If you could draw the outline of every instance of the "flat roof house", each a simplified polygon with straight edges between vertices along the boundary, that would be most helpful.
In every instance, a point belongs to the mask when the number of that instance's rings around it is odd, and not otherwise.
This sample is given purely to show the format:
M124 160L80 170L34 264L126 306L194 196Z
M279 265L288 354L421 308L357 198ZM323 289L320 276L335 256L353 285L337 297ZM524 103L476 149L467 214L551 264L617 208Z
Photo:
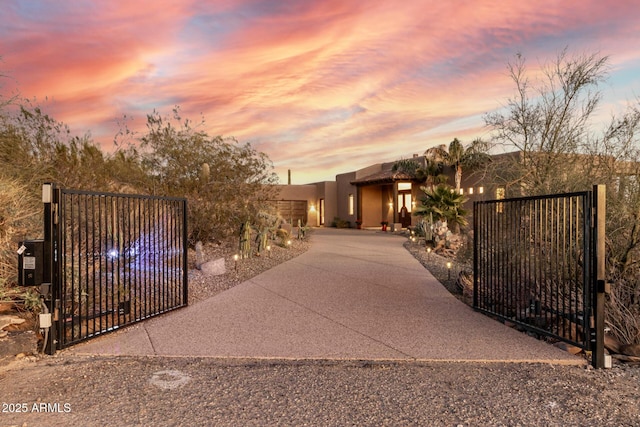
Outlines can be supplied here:
M288 222L295 226L298 220L303 224L316 227L331 226L335 218L348 221L353 228L358 220L363 228L379 227L383 221L400 228L405 228L417 222L419 218L411 215L417 203L424 194L420 188L424 184L403 171L393 170L394 162L374 164L358 170L337 175L335 181L326 181L300 185L279 185L279 197L275 202L279 213ZM468 172L463 178L461 192L469 197L468 203L484 198L485 190L482 186L479 178ZM413 160L423 167L425 163L425 156L414 155ZM443 172L453 181L454 170L446 167Z

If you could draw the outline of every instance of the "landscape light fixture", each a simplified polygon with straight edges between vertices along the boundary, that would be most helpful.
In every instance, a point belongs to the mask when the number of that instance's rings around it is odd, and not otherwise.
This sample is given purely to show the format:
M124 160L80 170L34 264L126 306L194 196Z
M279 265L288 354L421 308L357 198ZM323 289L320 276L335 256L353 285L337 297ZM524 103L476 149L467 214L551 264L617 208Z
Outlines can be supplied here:
M266 246L267 253L269 258L271 257L271 246L269 245Z
M292 242L290 241L292 240L287 240L286 244L288 248L289 247L290 247Z
M448 280L452 279L451 278L451 274L452 262L448 261L446 264L448 271Z
M238 254L234 254L233 258L234 260L234 264L235 270L237 273L237 265L239 257L239 255Z

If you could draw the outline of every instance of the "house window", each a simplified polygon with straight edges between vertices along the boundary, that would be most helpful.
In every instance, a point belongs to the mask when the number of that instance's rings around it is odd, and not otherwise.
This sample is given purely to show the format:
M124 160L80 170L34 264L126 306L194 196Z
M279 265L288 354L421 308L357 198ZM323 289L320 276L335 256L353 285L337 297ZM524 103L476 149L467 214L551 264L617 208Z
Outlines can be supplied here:
M497 200L501 200L505 198L505 188L501 187L500 187L496 189L496 198ZM503 203L497 203L496 206L496 212L499 213L503 213L504 209Z
M410 182L409 183L405 183L401 182L397 184L398 191L411 190L412 186Z
M349 194L348 199L349 215L354 215L355 211L354 204L354 196L353 194Z
M468 194L471 195L473 195L474 191L473 187L470 187L468 190Z

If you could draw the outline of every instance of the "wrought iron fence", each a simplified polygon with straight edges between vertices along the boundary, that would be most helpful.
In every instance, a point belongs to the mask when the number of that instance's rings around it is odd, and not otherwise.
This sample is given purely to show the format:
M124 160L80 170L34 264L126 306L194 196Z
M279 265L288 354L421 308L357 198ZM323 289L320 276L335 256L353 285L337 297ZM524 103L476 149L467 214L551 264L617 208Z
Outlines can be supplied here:
M569 194L474 202L474 308L485 313L517 324L531 331L573 344L589 351L596 345L595 335L604 333L594 330L594 303L598 297L594 276L596 261L593 200L593 192L582 192Z
M186 199L104 193L59 189L53 187L51 207L45 209L45 218L49 210L50 214L50 233L51 255L52 296L55 328L50 349L52 351L186 305L188 298L187 273L187 242Z

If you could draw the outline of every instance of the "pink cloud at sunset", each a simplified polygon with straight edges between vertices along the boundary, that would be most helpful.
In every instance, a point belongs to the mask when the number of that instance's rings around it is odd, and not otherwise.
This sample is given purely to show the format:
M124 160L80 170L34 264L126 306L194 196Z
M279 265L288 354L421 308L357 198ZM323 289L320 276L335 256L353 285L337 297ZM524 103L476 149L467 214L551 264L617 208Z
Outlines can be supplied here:
M600 53L610 56L611 71L602 116L640 94L640 51L636 48L640 22L640 4L630 0L617 1L615 7L599 1L572 1L506 2L491 0L438 2L430 0L405 2L324 0L290 2L250 0L203 1L31 1L7 0L0 14L0 74L8 75L0 88L5 97L17 89L24 98L35 98L47 112L79 134L87 132L109 152L123 114L133 118L128 127L143 132L145 116L155 109L166 115L178 104L183 115L197 121L203 114L209 134L232 136L270 155L282 180L291 168L295 184L332 179L335 175L375 163L405 158L457 137L465 141L488 135L481 116L501 107L514 90L505 66L519 51L527 58L530 69L555 58L564 47L575 53Z

